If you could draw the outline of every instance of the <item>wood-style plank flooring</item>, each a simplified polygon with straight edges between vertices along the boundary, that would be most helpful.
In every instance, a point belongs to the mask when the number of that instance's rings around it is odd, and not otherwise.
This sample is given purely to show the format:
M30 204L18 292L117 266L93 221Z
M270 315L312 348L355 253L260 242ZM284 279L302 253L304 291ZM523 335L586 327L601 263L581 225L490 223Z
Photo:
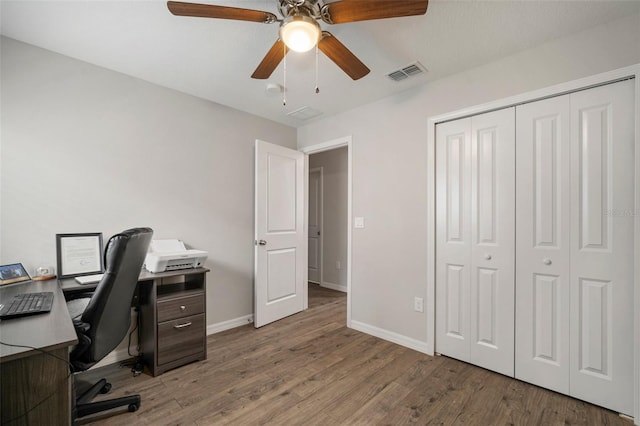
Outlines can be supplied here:
M141 393L142 405L139 411L108 417L102 415L84 424L105 425L204 425L219 424L242 425L260 424L277 425L400 425L404 424L535 425L581 424L588 425L632 425L630 421L620 418L616 413L446 357L431 357L389 342L346 328L346 295L310 284L308 310L259 329L249 325L208 336L208 359L173 370L155 378L145 374L133 378L129 368L111 365L84 374L95 377L107 377L114 385L109 397L133 393Z

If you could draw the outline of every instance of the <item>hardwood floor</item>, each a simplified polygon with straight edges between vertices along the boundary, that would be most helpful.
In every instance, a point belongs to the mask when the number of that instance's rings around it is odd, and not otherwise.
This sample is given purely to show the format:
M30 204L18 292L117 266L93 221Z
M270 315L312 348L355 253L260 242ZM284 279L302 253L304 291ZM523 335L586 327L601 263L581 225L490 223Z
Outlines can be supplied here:
M208 359L173 370L155 378L145 374L133 378L129 368L112 365L87 373L91 378L107 377L114 386L108 398L131 393L141 393L142 403L140 411L96 418L90 425L195 425L226 424L237 425L258 424L281 425L297 424L314 425L399 425L403 424L540 425L572 424L599 425L632 425L630 421L620 418L616 413L446 357L431 357L380 339L346 328L346 295L310 284L309 310L258 329L249 325L208 336Z

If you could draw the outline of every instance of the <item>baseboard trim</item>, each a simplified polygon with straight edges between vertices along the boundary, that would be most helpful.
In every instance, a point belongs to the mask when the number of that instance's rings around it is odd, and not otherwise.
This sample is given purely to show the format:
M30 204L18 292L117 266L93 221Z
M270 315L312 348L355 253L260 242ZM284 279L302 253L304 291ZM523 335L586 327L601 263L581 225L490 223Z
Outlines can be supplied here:
M209 335L213 334L251 323L253 323L253 313L245 316L217 323L208 325L206 333ZM117 348L105 356L99 363L95 364L92 368L97 368L108 365L125 361L134 358L128 354L128 347ZM134 352L136 344L134 340L131 345ZM122 345L127 339L125 338L121 344Z
M105 356L102 360L91 367L91 369L96 368L102 367L108 365L122 362L136 357L134 356L129 356L128 351L125 347L124 349L118 349L114 350ZM133 349L135 350L135 346Z
M137 326L137 312L132 308L131 313L131 320L129 329L127 334L116 348L105 356L104 358L94 365L91 369L125 361L136 357L138 341L137 338L138 334L136 333L131 334ZM134 355L132 356L129 355L129 348Z
M352 319L350 327L354 329L362 332L400 345L423 353L428 354L428 344L424 342L393 332L373 326L368 324L353 320Z
M353 320L351 320L349 327L356 330L400 345L423 353L428 354L427 343L361 322ZM253 314L249 314L241 317L213 324L207 325L207 335L213 334L248 324L253 323ZM97 364L91 368L95 368L111 364L122 362L131 358L128 353L127 348L123 348L111 352ZM347 291L340 289L344 287L335 285L337 291Z
M254 322L253 314L249 314L244 316L229 320L224 321L217 323L211 324L207 326L207 335L209 335L224 331L241 326L252 323Z
M347 286L332 283L328 282L324 282L319 286L324 287L330 289L347 293Z

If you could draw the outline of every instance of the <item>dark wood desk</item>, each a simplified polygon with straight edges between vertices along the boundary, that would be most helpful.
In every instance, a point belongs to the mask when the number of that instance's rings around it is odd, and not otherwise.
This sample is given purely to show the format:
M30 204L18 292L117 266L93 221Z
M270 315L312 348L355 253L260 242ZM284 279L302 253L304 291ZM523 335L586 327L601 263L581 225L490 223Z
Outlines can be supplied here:
M24 293L50 291L54 293L53 305L49 313L4 320L0 320L0 342L31 347L36 349L0 345L1 407L1 416L2 424L21 425L48 424L58 424L62 425L71 423L71 375L68 362L69 358L68 348L77 343L77 337L66 304L64 296L56 280L16 284L0 288L0 302L5 302L17 293Z
M141 271L138 281L139 283L143 281L152 281L157 279L170 278L178 276L195 275L209 272L210 270L206 268L196 268L192 269L188 269L164 272L158 273L154 273L144 270ZM78 292L88 292L92 291L96 288L98 283L85 284L81 284L76 281L75 278L58 279L60 287L65 294L72 294Z
M82 285L71 279L22 283L0 287L0 303L10 300L15 294L22 293L50 291L54 293L53 305L49 313L4 320L0 320L0 342L26 347L0 345L0 369L1 423L15 425L60 425L71 424L72 396L72 378L69 367L69 347L77 344L77 336L67 308L64 294L91 291L97 287L97 283ZM206 359L206 274L209 270L205 268L199 268L154 274L143 271L140 276L134 303L141 311L141 345L145 360L152 374L156 375L189 362Z
M206 359L206 278L207 268L197 268L155 273L142 270L132 305L140 308L140 345L143 358L151 374L155 376L190 362ZM93 291L98 283L80 284L72 278L59 280L62 291L66 294Z

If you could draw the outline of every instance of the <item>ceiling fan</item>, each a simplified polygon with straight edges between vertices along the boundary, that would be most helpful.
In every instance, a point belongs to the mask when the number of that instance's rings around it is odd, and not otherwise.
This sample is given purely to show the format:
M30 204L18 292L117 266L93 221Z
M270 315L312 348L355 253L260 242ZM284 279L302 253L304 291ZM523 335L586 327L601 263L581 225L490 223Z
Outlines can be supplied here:
M345 0L329 2L324 0L276 0L282 19L270 12L232 7L172 1L166 3L171 13L178 16L203 17L247 21L270 24L276 22L280 23L279 37L258 66L251 77L255 79L267 79L283 59L289 50L305 52L316 46L322 52L354 80L359 80L371 71L332 34L321 29L318 20L320 19L328 24L337 24L378 19L422 15L426 13L429 0Z

